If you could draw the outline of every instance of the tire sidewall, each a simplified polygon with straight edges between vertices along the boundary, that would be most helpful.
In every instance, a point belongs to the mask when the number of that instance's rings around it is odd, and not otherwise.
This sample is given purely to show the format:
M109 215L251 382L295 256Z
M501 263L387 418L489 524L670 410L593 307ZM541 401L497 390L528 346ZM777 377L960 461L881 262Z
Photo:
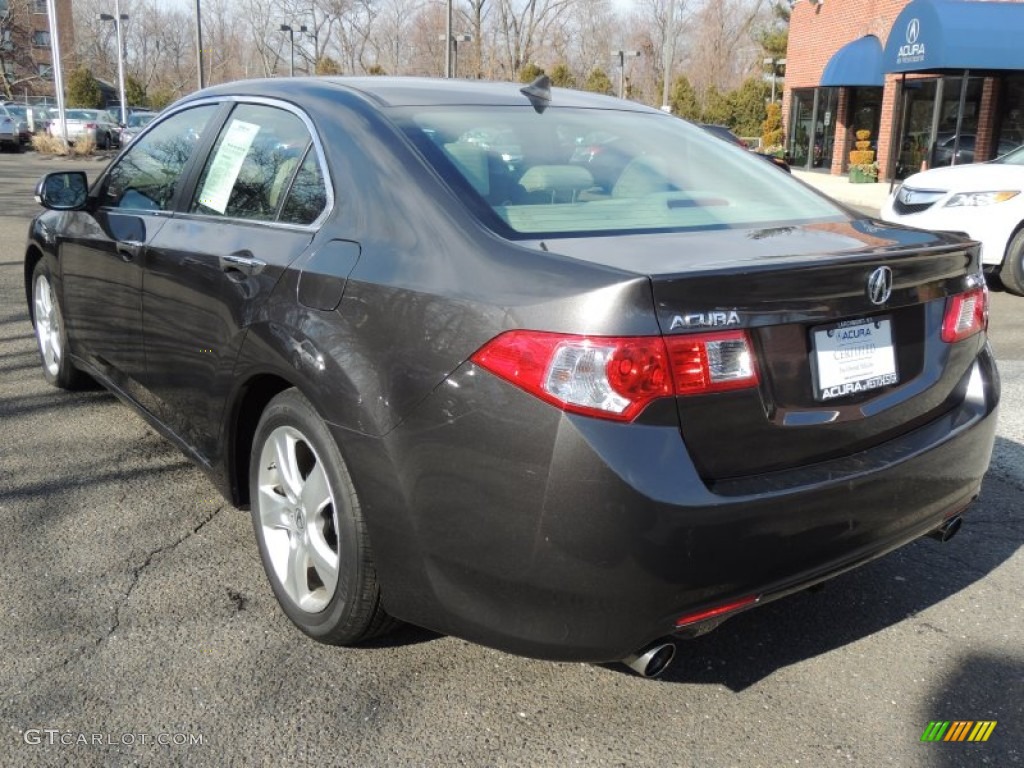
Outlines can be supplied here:
M365 585L364 555L360 550L361 520L352 482L336 444L325 425L308 401L296 390L288 390L272 400L262 415L254 437L249 466L249 480L252 523L265 573L279 604L285 613L303 632L317 639L349 630L355 635L360 634L363 628L355 625L359 619L354 613ZM337 587L325 609L317 613L310 613L297 606L286 593L274 572L264 541L259 511L258 479L259 461L264 443L273 430L282 426L291 426L301 432L310 443L324 467L334 497L337 520L339 551L339 570Z
M1010 292L1019 296L1024 296L1024 227L1015 233L1008 246L1004 262L999 275L1004 287Z

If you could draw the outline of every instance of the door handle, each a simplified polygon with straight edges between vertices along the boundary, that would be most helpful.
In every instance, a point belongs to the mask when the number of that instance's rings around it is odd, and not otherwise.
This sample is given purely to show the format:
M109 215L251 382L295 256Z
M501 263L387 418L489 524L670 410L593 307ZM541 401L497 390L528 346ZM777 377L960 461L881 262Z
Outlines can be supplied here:
M131 262L140 255L144 246L143 242L127 241L117 241L116 248L118 255L126 262Z
M227 273L238 272L248 276L254 276L259 274L267 265L265 262L252 256L251 252L247 251L241 251L233 254L219 257L220 266L221 270Z

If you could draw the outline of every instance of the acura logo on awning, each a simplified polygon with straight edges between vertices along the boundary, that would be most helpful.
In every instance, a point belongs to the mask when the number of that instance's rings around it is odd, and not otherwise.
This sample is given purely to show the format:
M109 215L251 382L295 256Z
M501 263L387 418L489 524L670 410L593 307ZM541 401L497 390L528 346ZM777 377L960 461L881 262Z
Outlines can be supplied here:
M882 266L873 271L868 279L867 286L867 295L871 302L876 305L882 305L889 299L891 294L893 277L891 269L885 266Z
M906 39L907 43L912 44L916 43L919 37L920 29L919 19L913 18L908 23L906 31Z

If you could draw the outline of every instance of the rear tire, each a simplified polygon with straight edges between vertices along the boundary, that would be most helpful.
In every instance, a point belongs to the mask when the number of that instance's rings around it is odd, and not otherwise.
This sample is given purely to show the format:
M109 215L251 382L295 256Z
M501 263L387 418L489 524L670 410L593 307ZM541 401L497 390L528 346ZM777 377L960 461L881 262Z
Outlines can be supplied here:
M322 643L340 645L356 644L388 631L396 624L383 609L371 545L353 483L337 446L325 424L308 400L295 388L276 395L263 412L254 437L249 474L252 521L266 576L283 611L301 631Z
M43 375L50 384L62 389L72 390L82 388L88 381L85 375L72 364L68 356L68 344L66 328L55 290L53 278L55 263L52 257L46 256L35 265L32 277L32 320L43 370Z
M1003 264L999 272L999 276L1006 290L1018 296L1024 296L1024 229L1020 229L1014 236L1009 243Z

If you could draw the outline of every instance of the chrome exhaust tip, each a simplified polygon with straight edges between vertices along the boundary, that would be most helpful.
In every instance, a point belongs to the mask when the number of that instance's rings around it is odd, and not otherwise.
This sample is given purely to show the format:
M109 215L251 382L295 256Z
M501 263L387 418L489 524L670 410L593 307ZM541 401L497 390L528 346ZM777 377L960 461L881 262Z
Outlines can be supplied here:
M955 536L959 531L962 525L962 515L955 515L947 520L941 525L933 531L929 532L928 536L941 542L947 542Z
M655 678L662 674L668 667L674 659L676 648L674 643L665 643L659 642L628 656L621 662L644 678Z

